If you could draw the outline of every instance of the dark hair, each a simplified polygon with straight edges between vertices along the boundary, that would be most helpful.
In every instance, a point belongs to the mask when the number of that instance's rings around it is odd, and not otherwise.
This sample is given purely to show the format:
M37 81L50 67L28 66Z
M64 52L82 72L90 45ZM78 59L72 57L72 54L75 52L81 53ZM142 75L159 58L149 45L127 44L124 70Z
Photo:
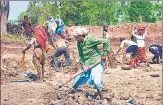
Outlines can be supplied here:
M103 31L107 32L109 30L104 28L108 28L108 25L104 25L103 27Z
M131 39L132 41L136 43L137 43L137 41L133 35L132 34Z
M86 37L86 35L81 35L82 37Z
M26 15L25 14L24 19L29 17Z
M131 35L131 39L133 42L134 37L135 36Z

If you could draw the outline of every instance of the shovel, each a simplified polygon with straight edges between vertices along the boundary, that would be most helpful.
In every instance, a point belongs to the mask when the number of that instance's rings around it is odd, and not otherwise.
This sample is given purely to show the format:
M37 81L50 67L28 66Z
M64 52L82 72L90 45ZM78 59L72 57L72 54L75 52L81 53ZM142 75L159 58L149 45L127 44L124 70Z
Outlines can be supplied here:
M25 60L25 55L24 52L21 60L20 63L19 67L20 65L20 70L24 71L25 68L24 63L25 65L24 58Z
M99 61L94 64L95 65L90 66L87 70L83 71L80 71L73 75L74 76L67 81L58 87L61 88L65 85L69 83L71 80L76 79L74 78L81 74L93 68L98 65L101 61L100 59Z
M24 73L23 72L25 68L24 64L25 64L24 60L25 56L25 54L23 54L22 58L19 63L19 69L15 72L18 74Z

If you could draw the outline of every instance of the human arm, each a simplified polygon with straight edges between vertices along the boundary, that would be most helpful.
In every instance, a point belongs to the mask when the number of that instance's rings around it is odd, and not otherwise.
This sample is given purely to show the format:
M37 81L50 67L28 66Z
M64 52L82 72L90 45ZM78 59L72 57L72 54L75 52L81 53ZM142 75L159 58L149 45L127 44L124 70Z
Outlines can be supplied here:
M160 58L162 59L162 46L160 46L159 51Z
M92 36L90 36L88 42L89 40L90 46L91 47L96 46L102 44L103 44L103 56L107 56L108 53L110 49L110 40L101 38L97 38Z
M24 55L26 51L26 50L30 49L32 45L30 43L22 52Z
M26 51L27 50L31 48L31 47L34 43L35 39L32 39L29 44L22 52L24 55Z
M43 26L47 26L48 21L46 21L43 25Z
M137 34L133 33L133 36L137 38L138 39L145 39L145 38L147 34L147 29L145 27L145 34L144 32L143 36L135 35Z
M144 39L145 35L144 37L142 36L138 36L140 35L133 34L134 37L136 37L136 39Z
M143 35L143 38L144 40L147 34L147 28L145 28L145 31Z
M122 41L120 46L119 49L118 49L116 54L118 54L124 46L125 42L126 41Z
M134 27L133 27L131 35L132 33L132 35L135 34L137 31L138 30Z
M82 49L80 43L81 42L77 42L78 53L79 57L79 61L84 63L85 62L84 59L82 52Z

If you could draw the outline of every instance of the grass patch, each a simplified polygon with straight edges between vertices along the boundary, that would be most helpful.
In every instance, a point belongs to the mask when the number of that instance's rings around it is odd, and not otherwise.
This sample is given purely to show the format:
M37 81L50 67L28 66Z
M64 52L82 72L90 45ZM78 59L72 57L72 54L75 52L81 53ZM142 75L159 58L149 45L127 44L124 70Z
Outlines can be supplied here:
M25 36L23 35L13 35L9 34L7 35L1 36L1 41L22 41L26 40Z

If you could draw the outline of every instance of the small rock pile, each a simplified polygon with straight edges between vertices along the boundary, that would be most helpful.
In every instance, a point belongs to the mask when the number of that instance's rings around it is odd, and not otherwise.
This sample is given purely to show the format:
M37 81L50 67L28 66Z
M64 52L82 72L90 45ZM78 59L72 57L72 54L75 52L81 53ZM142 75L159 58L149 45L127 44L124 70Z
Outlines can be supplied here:
M7 24L7 32L10 34L17 35L21 35L23 33L23 29L21 25L13 25L15 24L11 25L12 24Z
M43 94L40 98L41 98L42 100L43 98L46 103L46 104L51 105L119 105L111 102L110 102L102 100L100 100L100 99L96 92L96 89L94 89L87 85L84 85L80 87L81 88L77 90L76 93L72 94L69 94L68 92L70 88L66 87L64 87L61 89L57 89L57 90L46 93Z
M116 57L112 55L113 53L113 51L111 49L110 52L108 56L108 60L109 58L108 63L108 67L113 68L111 69L117 68L117 67L119 64Z
M1 67L1 75L2 73L1 78L1 82L2 84L6 84L11 83L12 80L23 80L26 78L22 75L18 75L16 72L20 69L19 64L20 63L19 59L11 58L2 58L1 61L2 66ZM30 62L26 60L25 59L25 63L30 65L25 65L25 69L28 73L29 72L34 69L30 64Z

